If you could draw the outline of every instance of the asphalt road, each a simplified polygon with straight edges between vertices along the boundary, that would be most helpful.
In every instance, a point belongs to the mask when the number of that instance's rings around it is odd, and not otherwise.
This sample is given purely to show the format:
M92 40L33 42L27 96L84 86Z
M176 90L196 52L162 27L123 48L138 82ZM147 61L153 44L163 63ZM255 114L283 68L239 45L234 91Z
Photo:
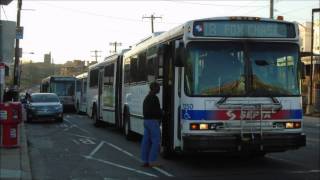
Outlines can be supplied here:
M140 179L159 178L163 179L167 178L174 179L225 179L269 179L311 179L320 180L320 120L316 119L306 119L304 126L307 137L307 146L297 150L280 153L267 154L265 158L250 158L235 156L231 156L224 154L193 154L179 155L171 160L159 159L162 166L154 168L145 168L141 167L140 154L140 141L138 137L136 141L127 141L118 129L111 127L95 128L92 121L87 116L72 114L66 114L64 123L49 122L33 123L27 124L27 135L32 172L33 178L41 180L48 179L71 179L75 180L86 179L101 179L105 180L118 179Z

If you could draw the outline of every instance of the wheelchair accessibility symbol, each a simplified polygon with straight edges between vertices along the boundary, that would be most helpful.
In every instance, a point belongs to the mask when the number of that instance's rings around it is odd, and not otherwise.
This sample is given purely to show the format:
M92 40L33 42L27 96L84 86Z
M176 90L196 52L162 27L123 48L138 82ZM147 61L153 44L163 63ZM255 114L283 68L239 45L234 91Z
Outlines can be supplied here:
M185 120L186 119L191 119L191 117L187 110L186 110L183 116Z

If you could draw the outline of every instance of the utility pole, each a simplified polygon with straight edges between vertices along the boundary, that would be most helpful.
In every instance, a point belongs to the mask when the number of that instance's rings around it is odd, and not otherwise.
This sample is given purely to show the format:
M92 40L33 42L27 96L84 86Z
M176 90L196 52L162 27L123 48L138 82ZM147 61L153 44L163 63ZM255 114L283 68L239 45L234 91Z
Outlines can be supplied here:
M16 37L15 49L15 53L14 70L13 81L13 85L18 88L19 86L19 69L20 59L19 42L19 38ZM17 5L17 22L16 27L19 28L20 28L21 9L22 7L22 0L18 0Z
M310 88L309 95L309 108L307 110L307 114L313 113L314 109L313 108L313 102L314 98L313 94L314 84L314 65L313 61L314 51L313 52L314 44L314 13L320 13L320 8L316 8L318 9L312 9L312 14L311 31L311 49L310 66L310 85L309 90Z
M273 18L274 14L274 0L270 0L270 18L273 19L274 17Z
M99 56L100 58L101 56L97 54L102 52L103 51L94 50L90 52L94 52L94 55L90 57L95 57L95 61L96 63L99 61L97 60Z
M116 42L110 42L109 44L110 46L114 46L114 51L110 51L111 55L113 53L117 53L117 46L122 46L122 43L120 42L114 41Z
M161 19L163 18L159 16L159 17L154 16L154 14L150 15L152 16L144 16L141 18L145 19L146 18L151 19L151 30L153 34L154 32L154 19L158 18Z

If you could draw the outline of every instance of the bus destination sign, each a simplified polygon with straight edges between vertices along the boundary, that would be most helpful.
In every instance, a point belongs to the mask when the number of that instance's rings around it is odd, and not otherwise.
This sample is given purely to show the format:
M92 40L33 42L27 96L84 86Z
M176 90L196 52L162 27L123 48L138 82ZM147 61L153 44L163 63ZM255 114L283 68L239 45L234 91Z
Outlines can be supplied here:
M55 81L73 81L76 79L73 77L52 77L52 80Z
M296 36L294 32L295 32L294 25L290 23L279 22L257 21L247 21L243 20L239 21L231 20L219 20L215 21L198 21L194 22L193 29L193 36L210 37L224 37L247 38L293 38Z

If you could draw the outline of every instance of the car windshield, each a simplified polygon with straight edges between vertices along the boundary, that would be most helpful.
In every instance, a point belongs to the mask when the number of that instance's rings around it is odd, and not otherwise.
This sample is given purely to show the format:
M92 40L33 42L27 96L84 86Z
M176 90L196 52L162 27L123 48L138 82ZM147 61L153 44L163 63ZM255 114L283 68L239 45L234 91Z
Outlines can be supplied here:
M31 102L59 102L59 97L58 99L57 95L51 94L35 94L31 96Z
M297 66L298 58L298 49L296 45L281 43L282 44L254 43L220 42L210 43L198 42L188 44L187 57L187 61L185 71L185 90L187 95L194 96L278 96L299 95L299 91L298 70Z

